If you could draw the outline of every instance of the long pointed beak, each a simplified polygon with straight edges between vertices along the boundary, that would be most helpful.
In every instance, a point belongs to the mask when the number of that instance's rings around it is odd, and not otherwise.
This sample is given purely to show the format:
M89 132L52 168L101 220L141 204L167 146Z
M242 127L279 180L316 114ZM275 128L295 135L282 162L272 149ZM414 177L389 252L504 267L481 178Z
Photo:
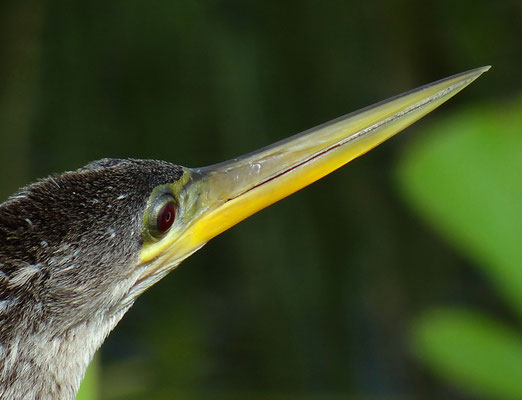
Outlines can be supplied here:
M465 72L421 87L334 120L241 157L208 167L186 170L190 176L181 194L180 206L182 223L161 241L145 248L142 253L142 261L148 261L161 256L163 264L176 265L211 239L251 215L321 178L380 144L430 112L464 88L491 67L487 66Z

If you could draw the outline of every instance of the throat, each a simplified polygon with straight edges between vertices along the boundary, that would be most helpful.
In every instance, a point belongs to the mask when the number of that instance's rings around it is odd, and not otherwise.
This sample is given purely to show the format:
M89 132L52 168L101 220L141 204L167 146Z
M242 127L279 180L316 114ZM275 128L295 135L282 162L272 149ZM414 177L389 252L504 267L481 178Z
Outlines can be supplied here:
M114 316L102 318L94 318L70 328L61 335L48 335L45 328L36 333L20 332L6 343L0 343L0 399L23 400L73 400L75 397L88 365L98 348L123 315L124 311Z

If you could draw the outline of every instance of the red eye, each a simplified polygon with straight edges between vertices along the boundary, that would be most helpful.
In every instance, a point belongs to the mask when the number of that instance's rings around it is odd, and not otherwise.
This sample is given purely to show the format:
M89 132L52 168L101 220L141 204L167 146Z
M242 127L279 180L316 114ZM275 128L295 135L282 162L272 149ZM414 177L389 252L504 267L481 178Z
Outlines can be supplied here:
M174 222L176 215L176 211L175 206L173 202L167 202L161 209L158 214L157 221L157 228L160 233L166 233L170 229Z

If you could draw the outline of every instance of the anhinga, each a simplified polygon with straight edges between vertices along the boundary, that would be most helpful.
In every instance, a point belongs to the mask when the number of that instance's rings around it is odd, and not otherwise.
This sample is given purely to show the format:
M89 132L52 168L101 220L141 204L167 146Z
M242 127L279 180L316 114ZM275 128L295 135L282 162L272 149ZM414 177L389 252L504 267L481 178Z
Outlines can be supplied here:
M490 67L482 67L441 80L340 118L244 156L209 167L190 169L162 161L127 159L102 159L77 170L49 177L23 188L0 206L0 399L73 399L89 362L105 338L135 301L138 296L211 239L254 213L317 180L381 143L428 113L472 82Z

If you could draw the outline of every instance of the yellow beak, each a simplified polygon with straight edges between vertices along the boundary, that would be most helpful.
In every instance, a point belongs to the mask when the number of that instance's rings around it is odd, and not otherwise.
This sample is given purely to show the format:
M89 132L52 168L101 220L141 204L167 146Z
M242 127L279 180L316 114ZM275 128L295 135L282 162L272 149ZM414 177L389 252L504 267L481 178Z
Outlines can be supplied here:
M184 187L180 190L179 221L166 237L158 242L144 247L141 256L141 262L148 262L154 260L164 268L171 269L211 239L253 214L321 178L380 144L430 112L464 88L491 67L487 66L453 76L416 89L339 118L246 155L232 160L204 168L186 169Z

